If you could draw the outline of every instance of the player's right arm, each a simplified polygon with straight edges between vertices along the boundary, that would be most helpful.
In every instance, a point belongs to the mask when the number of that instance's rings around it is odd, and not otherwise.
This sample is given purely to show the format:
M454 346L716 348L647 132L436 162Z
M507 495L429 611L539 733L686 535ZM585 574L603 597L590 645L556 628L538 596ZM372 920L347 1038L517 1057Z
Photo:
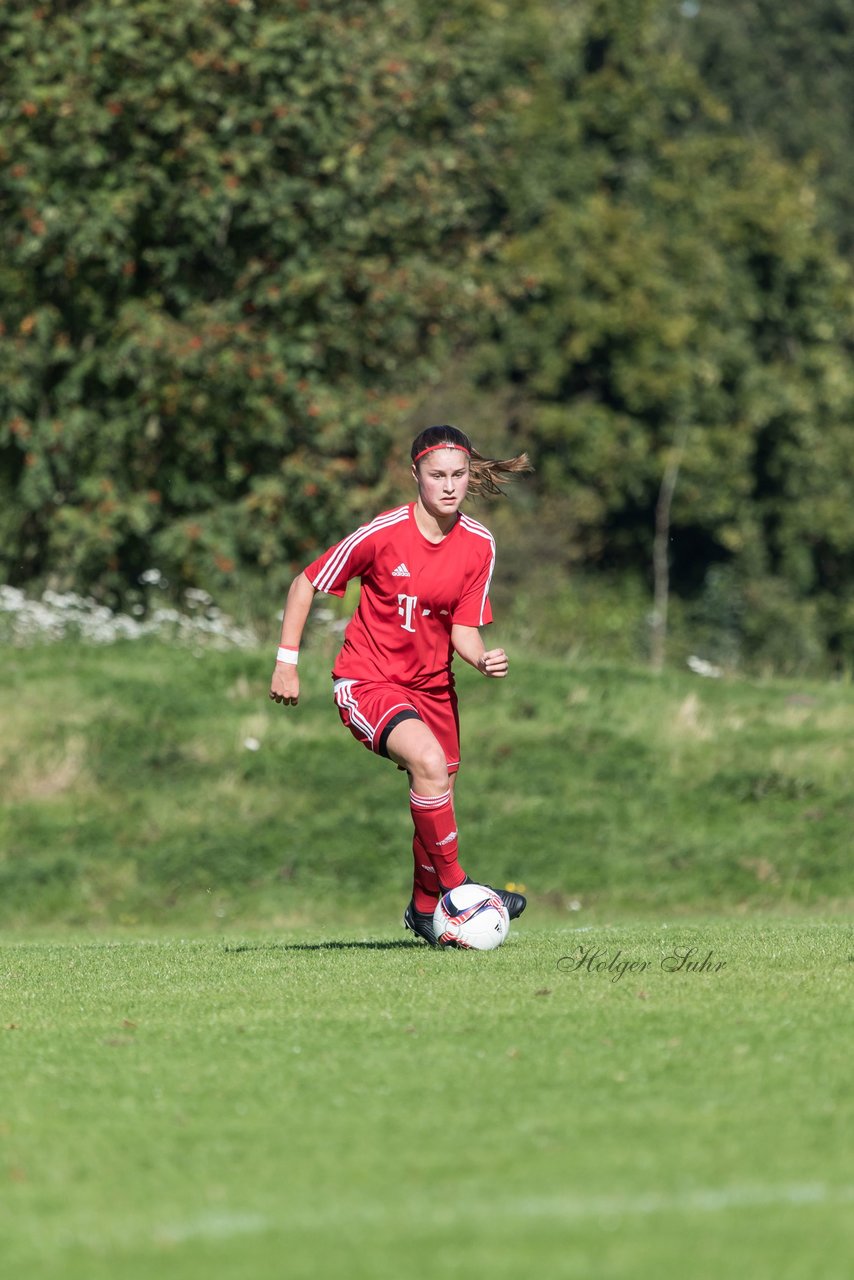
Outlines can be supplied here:
M293 581L288 592L283 618L278 655L272 678L269 697L281 705L297 705L299 698L299 683L297 657L304 628L317 590L303 571Z
M279 656L271 683L270 698L280 704L296 705L300 696L296 660L303 632L316 591L343 597L348 582L355 577L362 577L373 561L375 534L384 532L389 525L408 520L408 507L405 506L379 516L328 549L295 578L289 590L282 625Z

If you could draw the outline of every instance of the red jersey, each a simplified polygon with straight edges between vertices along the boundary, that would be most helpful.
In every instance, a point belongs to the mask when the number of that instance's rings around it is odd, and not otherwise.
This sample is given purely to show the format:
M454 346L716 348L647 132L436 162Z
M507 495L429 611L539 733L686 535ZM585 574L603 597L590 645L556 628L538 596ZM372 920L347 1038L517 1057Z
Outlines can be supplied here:
M431 543L420 531L415 520L414 502L379 515L328 550L304 570L316 590L342 596L350 579L361 578L360 604L345 631L344 642L332 671L336 678L390 682L438 693L453 686L451 632L452 624L477 627L493 620L488 595L495 559L494 539L485 527L463 513L440 543Z

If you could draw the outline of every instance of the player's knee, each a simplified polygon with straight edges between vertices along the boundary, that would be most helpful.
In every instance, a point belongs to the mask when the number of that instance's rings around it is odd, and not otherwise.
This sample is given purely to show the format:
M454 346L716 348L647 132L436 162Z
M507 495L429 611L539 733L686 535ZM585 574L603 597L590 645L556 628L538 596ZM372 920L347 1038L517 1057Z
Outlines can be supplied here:
M445 754L438 742L422 744L414 759L412 770L413 774L437 787L446 788L449 784L449 778Z
M445 751L439 741L420 720L409 719L394 728L387 740L387 754L406 770L417 787L444 790L450 785Z
M416 744L411 744L410 749L403 753L401 762L406 769L416 789L427 787L445 790L450 784L446 758L444 752L438 742L434 741L421 741Z

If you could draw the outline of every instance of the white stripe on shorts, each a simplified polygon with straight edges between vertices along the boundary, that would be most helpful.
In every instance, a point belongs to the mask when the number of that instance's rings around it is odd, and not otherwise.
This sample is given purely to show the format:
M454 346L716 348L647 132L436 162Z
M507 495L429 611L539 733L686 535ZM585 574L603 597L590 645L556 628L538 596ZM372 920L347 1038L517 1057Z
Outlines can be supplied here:
M364 733L372 745L380 726L386 724L394 714L401 710L413 708L411 702L402 702L393 706L382 718L379 724L371 724L359 707L358 700L353 688L358 686L359 681L342 678L338 678L333 681L333 690L335 703L349 712L352 723Z

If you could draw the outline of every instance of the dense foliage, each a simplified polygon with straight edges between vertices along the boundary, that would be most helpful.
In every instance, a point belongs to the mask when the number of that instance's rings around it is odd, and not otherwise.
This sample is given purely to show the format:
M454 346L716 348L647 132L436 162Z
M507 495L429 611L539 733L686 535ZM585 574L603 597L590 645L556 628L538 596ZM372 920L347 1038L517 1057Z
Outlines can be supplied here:
M523 434L537 459L545 490L564 497L566 523L573 531L566 558L607 568L636 568L650 557L658 496L665 470L678 465L670 542L674 584L704 615L716 614L721 630L748 613L747 628L801 630L805 657L817 634L854 654L854 462L851 273L819 226L814 192L801 171L782 162L765 143L733 135L722 104L709 95L693 69L668 46L654 3L596 4L579 43L557 47L535 81L523 123L526 145L516 156L510 222L520 229L505 253L529 284L496 334L491 376L523 384L528 395ZM563 148L567 163L554 165Z
M854 38L854 0L787 0L784 5L771 0L687 0L678 6L678 34L688 57L698 66L702 77L727 106L734 127L770 139L785 158L806 161L815 175L823 220L832 228L849 257L854 249L854 96L851 91L851 67Z
M390 406L381 398L429 353L433 333L447 332L484 300L475 276L494 199L486 126L500 108L474 37L458 51L451 23L416 17L391 3L303 4L82 0L50 8L14 3L0 18L7 68L3 86L2 214L12 236L2 275L3 428L0 497L6 572L18 583L49 571L119 592L152 562L177 578L217 587L241 564L273 569L325 541L382 497Z
M74 0L39 6L12 0L0 16L6 70L0 90L0 210L8 241L0 272L0 572L16 586L49 582L125 601L153 565L175 583L220 592L250 579L278 589L309 554L385 502L396 501L419 388L432 384L439 420L455 420L459 381L480 392L502 443L531 450L538 472L526 553L565 571L647 578L663 477L675 482L670 520L671 582L696 625L732 660L783 635L790 666L854 654L852 281L827 209L839 209L810 148L785 131L780 100L760 131L720 70L721 6L674 5L664 0L537 0L521 10L505 1L305 0ZM851 43L842 5L827 2L798 62L792 25L780 17L765 60L792 58L811 85L824 36L833 69ZM738 45L759 86L766 63Z

